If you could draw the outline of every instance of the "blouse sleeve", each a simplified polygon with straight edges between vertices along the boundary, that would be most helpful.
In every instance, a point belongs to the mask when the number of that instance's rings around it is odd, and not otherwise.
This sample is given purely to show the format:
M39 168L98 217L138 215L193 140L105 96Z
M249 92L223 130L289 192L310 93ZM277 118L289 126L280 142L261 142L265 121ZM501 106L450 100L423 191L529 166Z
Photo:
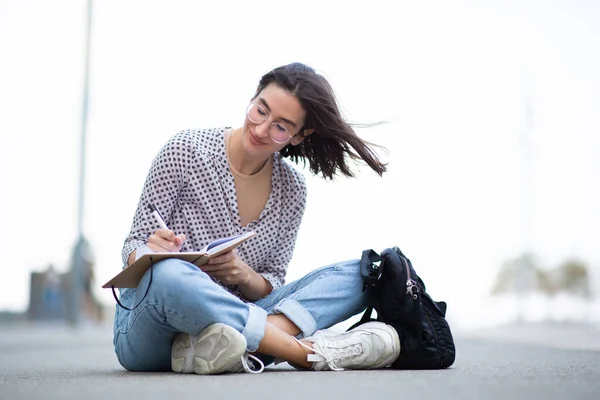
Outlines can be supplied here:
M148 207L149 204L155 204L168 226L174 208L180 192L187 180L187 172L194 159L194 154L190 138L181 132L171 138L163 147L153 161L145 182L141 196L132 223L131 229L125 240L122 252L123 263L127 266L127 260L132 251L146 244L148 239L159 226Z
M262 276L270 282L274 290L284 285L288 266L292 258L298 233L300 228L306 205L307 192L304 177L298 173L295 177L296 183L290 191L293 194L285 204L286 209L283 214L277 241L269 257L267 265L264 270L259 272Z

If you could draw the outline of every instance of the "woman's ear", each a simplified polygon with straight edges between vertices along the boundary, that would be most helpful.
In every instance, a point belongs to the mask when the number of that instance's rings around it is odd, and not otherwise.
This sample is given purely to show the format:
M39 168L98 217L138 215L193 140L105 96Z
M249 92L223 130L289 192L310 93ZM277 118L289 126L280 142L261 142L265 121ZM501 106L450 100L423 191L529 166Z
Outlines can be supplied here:
M299 133L295 136L293 138L291 142L291 144L295 146L299 144L307 137L314 132L314 129L305 129L305 130Z

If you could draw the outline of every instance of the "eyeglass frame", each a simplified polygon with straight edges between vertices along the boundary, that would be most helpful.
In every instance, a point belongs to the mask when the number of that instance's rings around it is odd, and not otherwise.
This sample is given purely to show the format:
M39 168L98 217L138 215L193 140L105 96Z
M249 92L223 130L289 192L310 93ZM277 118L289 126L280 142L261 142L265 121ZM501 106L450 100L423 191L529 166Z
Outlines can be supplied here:
M269 125L268 132L269 138L274 142L278 144L284 144L289 142L295 137L301 133L301 131L293 135L291 134L289 129L282 124L271 120L271 124ZM246 116L250 122L257 125L261 125L270 119L267 117L271 114L259 104L254 101L250 101L249 105L247 107L246 112ZM277 124L284 128L287 132L289 138L282 142L281 142L274 139L271 134L271 127L276 124ZM251 119L249 115L250 110L252 106L258 107L258 109L262 111L265 115L265 119L261 122L257 122Z

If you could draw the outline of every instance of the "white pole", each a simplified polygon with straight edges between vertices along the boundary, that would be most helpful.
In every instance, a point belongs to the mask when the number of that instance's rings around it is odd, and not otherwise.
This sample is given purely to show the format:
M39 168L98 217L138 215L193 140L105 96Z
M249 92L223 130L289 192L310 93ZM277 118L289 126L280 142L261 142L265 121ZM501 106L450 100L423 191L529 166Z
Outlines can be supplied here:
M85 192L86 141L87 131L89 89L89 80L92 16L92 0L88 0L87 5L87 10L86 31L84 49L84 65L83 88L80 134L80 156L78 198L77 233L77 237L73 256L70 287L70 303L68 309L68 319L71 324L78 325L80 321L81 300L83 289L83 266L85 255L87 249L83 231L84 208L85 202L84 196Z

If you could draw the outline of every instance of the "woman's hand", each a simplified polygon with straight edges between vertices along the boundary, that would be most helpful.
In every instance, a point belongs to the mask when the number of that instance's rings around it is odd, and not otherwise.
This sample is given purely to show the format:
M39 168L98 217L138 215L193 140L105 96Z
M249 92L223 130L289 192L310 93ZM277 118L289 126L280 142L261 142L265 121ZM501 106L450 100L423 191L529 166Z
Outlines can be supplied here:
M186 236L183 234L177 235L172 231L168 229L161 229L156 230L154 234L151 235L148 240L147 245L152 251L157 252L180 252L182 245L186 240Z
M256 274L239 256L235 250L233 250L220 255L209 260L207 264L201 265L200 269L212 277L220 280L223 284L230 285L248 285L251 279L251 274Z
M200 269L212 277L227 285L237 285L243 296L248 300L253 301L263 297L270 293L272 289L271 283L245 263L239 256L235 250L233 250L213 258L206 264L200 266Z

